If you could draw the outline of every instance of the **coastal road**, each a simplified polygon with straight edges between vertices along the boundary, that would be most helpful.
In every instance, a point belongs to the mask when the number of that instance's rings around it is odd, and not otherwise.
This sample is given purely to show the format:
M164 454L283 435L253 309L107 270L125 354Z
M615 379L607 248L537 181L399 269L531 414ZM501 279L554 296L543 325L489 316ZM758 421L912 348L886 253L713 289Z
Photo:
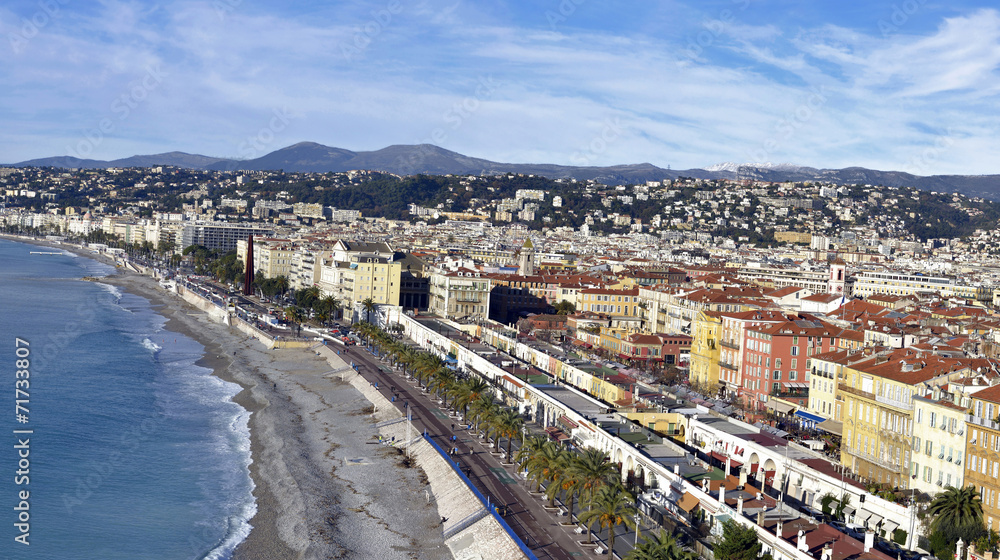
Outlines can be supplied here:
M565 520L545 510L543 498L530 494L524 483L520 483L509 467L505 467L490 451L491 446L459 427L460 422L441 411L435 398L408 382L400 372L387 373L379 368L390 369L361 346L352 348L344 358L361 366L360 373L365 379L378 384L379 390L391 400L393 387L397 396L395 404L403 412L405 402L413 411L413 423L420 430L426 429L431 437L446 451L458 446L458 461L478 490L501 506L506 505L507 511L503 518L540 560L563 560L592 556L594 549L581 546L577 541L586 538L573 532L574 526L561 526L558 520ZM455 444L451 440L452 435L459 437Z

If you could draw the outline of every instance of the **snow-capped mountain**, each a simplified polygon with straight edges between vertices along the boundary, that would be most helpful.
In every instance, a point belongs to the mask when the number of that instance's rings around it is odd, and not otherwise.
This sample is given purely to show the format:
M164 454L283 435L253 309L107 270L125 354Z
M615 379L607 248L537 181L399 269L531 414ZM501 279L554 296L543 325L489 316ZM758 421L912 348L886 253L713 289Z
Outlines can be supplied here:
M790 163L773 163L769 162L757 163L743 163L726 162L704 167L705 171L739 173L741 170L752 169L775 171L796 172L811 168Z

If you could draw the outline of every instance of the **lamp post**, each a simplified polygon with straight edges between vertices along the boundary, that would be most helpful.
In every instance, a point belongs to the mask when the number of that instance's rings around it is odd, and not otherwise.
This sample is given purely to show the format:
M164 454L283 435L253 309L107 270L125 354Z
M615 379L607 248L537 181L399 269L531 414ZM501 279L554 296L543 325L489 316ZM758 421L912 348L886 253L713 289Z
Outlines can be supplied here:
M635 542L634 547L637 547L640 531L641 512L637 509L635 516L636 529Z

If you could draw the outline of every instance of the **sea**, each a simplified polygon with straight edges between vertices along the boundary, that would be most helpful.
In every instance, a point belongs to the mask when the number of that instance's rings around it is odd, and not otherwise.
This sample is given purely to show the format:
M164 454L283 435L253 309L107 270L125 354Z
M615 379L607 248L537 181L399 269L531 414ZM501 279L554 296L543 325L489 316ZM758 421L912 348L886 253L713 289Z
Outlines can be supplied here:
M190 338L164 329L166 321L148 301L105 283L81 280L114 273L111 266L61 250L0 240L0 428L4 433L0 439L0 558L35 560L101 559L148 560L227 559L250 531L249 522L256 510L249 467L251 461L247 411L232 401L240 386L222 381L197 364L206 348Z

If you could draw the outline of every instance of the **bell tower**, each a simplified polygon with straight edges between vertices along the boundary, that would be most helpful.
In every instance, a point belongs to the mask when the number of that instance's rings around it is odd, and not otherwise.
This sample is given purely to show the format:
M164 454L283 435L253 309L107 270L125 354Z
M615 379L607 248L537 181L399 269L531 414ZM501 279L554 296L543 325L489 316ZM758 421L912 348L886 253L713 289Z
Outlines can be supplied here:
M532 276L534 273L534 259L535 251L534 246L529 237L525 241L521 249L519 257L519 263L518 274L521 276Z

